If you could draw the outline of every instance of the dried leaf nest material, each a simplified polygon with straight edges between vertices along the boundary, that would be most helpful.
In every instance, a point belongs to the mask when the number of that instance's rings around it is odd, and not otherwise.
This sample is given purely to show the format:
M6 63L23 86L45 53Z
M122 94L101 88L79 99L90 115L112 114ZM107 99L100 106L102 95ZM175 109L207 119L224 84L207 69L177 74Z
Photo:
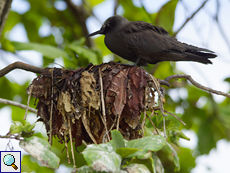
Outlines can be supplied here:
M36 78L28 88L28 92L31 91L32 96L39 99L37 106L38 111L37 115L44 123L48 134L59 138L61 143L66 143L70 140L75 143L76 147L81 145L83 140L88 143L102 143L110 139L109 132L112 129L116 129L120 130L124 137L128 140L139 138L143 135L140 133L141 125L140 120L142 111L149 110L153 111L156 106L154 91L156 91L156 82L141 68L111 62L95 66L90 63L87 67L74 70L70 70L55 68L46 68L43 73ZM105 110L105 116L103 116L103 108L102 104L104 104ZM52 119L49 117L52 113ZM52 131L50 128L52 124Z

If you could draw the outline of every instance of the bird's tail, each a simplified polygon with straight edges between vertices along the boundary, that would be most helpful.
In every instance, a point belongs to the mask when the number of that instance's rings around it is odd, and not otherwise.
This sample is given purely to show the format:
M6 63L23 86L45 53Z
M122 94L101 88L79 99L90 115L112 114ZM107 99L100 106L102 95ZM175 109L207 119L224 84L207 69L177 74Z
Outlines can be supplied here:
M208 59L210 58L214 58L218 55L213 54L213 53L197 52L191 52L193 53L188 52L184 52L185 56L186 54L185 59L185 61L192 61L199 62L205 64L212 64L212 62Z
M213 58L217 57L217 56L214 52L207 49L196 47L191 45L187 45L186 43L186 48L187 48L185 52L184 53L186 56L187 61L194 61L199 62L205 64L212 64L212 62L208 59Z

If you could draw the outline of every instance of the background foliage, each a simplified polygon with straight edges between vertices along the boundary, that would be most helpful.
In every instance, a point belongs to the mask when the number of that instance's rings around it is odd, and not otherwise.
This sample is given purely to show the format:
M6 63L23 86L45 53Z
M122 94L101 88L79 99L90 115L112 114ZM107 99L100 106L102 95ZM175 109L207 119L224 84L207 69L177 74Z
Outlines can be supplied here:
M8 65L7 56L16 56L17 60L32 64L33 56L30 61L24 59L20 54L20 50L34 50L42 54L42 67L46 67L51 64L57 62L55 58L59 57L58 60L64 63L64 68L74 69L85 66L90 63L99 64L104 60L102 58L112 53L104 46L103 36L95 38L94 40L84 38L88 33L87 24L87 18L93 16L97 19L94 13L94 9L98 4L103 3L103 0L86 0L74 4L71 0L41 0L37 1L31 0L26 0L22 3L26 3L30 7L24 12L11 11L7 20L1 37L0 52L3 64ZM217 141L221 139L230 139L230 109L229 104L230 100L226 99L220 103L215 102L212 95L187 84L185 81L172 82L172 88L166 88L166 100L165 109L175 113L177 108L183 109L184 113L182 119L187 125L178 124L175 126L176 121L168 121L167 127L176 130L175 127L179 130L186 129L194 131L197 135L198 139L198 145L195 150L174 146L176 151L179 155L181 168L179 172L184 173L188 172L196 166L195 159L198 155L208 154L211 149L216 147ZM124 1L115 1L115 6L114 10L116 14L116 9L120 9L122 15L131 21L140 20L152 23L164 27L172 36L177 32L173 30L174 20L174 15L177 5L182 1L174 0L166 2L157 12L149 13L144 6L136 6L132 0L126 0ZM27 100L26 89L31 81L20 84L15 83L6 77L0 78L0 98L12 100L16 100L26 105ZM163 79L168 76L178 73L175 63L169 62L163 62L157 65L149 65L146 69L157 78ZM35 172L55 172L54 170L41 166L29 155L23 155L22 164L29 165L29 169ZM25 29L28 41L24 43L9 40L9 33L18 25L22 25ZM175 167L173 163L173 157L168 156L167 151L161 150L157 153L161 160L166 172L173 172ZM71 167L67 162L65 152L61 154L62 145L55 139L52 149L61 160L61 164L67 167ZM22 121L25 111L11 105L12 113L12 121ZM176 101L170 97L170 93L174 92L178 94L181 87L187 93L187 97L180 97ZM78 167L85 164L83 156L75 151L76 156L76 162ZM197 104L200 98L207 100L202 107ZM125 63L128 62L116 56L112 58L116 61L121 61ZM43 33L41 29L48 26L50 32ZM160 127L160 120L155 117L154 122ZM30 103L30 107L35 107L33 98ZM47 138L38 132L36 132L36 136ZM149 122L145 125L150 128L151 124ZM0 104L0 109L7 105ZM81 151L85 147L81 147L77 150ZM0 115L1 119L5 115ZM230 81L226 78L226 82Z

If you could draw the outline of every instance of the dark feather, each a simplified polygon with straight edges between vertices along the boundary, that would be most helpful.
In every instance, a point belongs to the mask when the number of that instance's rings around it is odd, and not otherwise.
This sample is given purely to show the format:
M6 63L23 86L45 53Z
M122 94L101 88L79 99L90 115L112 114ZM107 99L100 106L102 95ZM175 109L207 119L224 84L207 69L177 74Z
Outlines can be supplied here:
M168 35L168 32L161 27L158 27L151 24L140 21L130 22L126 19L120 16L113 16L105 21L100 31L105 35L105 43L108 48L114 53L120 56L125 59L135 62L139 65L144 65L148 63L153 64L163 61L192 61L199 62L205 64L209 64L213 63L208 58L215 58L216 56L213 51L206 49L197 47L180 42L175 38Z

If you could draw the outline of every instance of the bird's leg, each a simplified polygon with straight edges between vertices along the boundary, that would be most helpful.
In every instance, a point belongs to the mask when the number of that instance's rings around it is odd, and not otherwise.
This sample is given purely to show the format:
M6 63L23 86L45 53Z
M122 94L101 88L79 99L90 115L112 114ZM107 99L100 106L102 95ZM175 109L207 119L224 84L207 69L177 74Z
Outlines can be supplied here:
M134 65L135 67L139 65L138 64L140 60L140 58L137 58L137 59Z

